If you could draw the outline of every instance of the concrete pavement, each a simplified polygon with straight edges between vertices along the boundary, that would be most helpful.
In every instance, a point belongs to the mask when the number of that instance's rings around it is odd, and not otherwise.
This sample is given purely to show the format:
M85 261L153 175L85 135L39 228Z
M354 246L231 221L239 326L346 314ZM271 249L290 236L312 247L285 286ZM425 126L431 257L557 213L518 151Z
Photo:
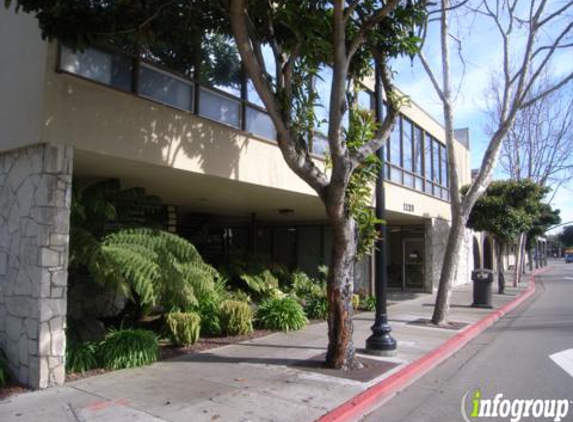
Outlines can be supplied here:
M113 372L69 383L64 387L24 394L0 402L0 418L1 422L18 421L108 421L112 422L133 421L153 422L214 421L313 421L381 382L397 374L458 334L455 330L440 329L408 324L420 318L430 318L434 298L426 293L410 300L399 301L388 308L394 337L398 340L398 354L392 358L373 358L397 364L395 368L368 382L361 382L300 369L295 366L326 351L326 323L315 324L302 331L290 333L279 333L238 344L161 362L147 367ZM471 324L485 318L493 310L472 308L471 284L457 289L452 293L451 320ZM373 322L373 313L361 313L355 317L355 343L360 354ZM525 290L525 285L515 289L510 287L504 296L494 294L494 307L498 308L512 301Z

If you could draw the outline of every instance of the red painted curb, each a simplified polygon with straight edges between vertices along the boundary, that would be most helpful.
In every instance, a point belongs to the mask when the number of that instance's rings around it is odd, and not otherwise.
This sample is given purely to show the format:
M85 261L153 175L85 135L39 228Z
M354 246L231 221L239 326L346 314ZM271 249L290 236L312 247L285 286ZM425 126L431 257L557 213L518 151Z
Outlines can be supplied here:
M410 363L389 377L376 384L319 418L315 422L346 422L355 421L369 412L375 409L391 398L399 391L403 389L436 367L455 353L506 314L521 304L535 293L535 276L547 271L549 267L534 271L530 276L528 288L520 296L467 327L438 347L415 361Z

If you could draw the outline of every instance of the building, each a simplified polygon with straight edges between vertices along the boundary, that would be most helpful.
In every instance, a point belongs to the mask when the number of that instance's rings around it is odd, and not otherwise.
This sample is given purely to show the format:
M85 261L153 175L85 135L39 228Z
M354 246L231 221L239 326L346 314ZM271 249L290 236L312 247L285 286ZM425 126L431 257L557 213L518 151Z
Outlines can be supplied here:
M80 54L42 40L34 17L2 10L0 14L0 34L3 63L0 69L0 331L0 343L20 381L39 389L64 382L65 329L67 306L67 277L72 179L82 183L114 177L125 187L141 186L168 204L169 227L195 242L206 256L223 260L235 249L249 249L293 268L300 268L312 274L319 264L328 264L331 236L322 204L312 190L287 167L274 140L274 127L249 86L222 86L201 84L139 58L104 48L89 48ZM390 286L429 292L437 286L450 220L447 174L448 167L443 128L414 103L404 109L387 148L386 185ZM474 263L492 254L491 243L479 241L468 232L458 269L457 283L467 283ZM462 185L470 181L469 143L467 133L459 132L456 149ZM370 290L374 279L372 263L367 259L357 265L357 289ZM359 100L367 107L374 104L373 83L366 80ZM324 143L317 136L314 147L316 162L324 162Z

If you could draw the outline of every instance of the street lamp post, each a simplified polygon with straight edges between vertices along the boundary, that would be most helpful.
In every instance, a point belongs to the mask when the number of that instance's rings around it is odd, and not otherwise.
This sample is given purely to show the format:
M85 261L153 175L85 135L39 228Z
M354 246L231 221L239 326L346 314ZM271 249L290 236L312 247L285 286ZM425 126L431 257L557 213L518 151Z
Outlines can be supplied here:
M396 341L390 334L391 328L388 323L387 310L387 232L385 220L378 224L379 238L376 243L375 260L375 287L376 305L375 322L371 328L372 334L366 341L366 352L370 354L381 356L391 356L395 354L397 345ZM384 220L385 214L385 202L384 179L385 166L384 163L384 146L377 152L381 162L381 169L378 176L376 186L376 217L380 220Z

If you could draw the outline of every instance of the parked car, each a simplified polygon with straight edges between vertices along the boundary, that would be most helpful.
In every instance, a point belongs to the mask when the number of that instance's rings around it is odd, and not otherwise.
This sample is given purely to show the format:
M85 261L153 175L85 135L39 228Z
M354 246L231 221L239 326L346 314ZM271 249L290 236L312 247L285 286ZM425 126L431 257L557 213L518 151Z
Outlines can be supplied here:
M569 253L565 255L565 262L568 263L573 263L573 253Z

